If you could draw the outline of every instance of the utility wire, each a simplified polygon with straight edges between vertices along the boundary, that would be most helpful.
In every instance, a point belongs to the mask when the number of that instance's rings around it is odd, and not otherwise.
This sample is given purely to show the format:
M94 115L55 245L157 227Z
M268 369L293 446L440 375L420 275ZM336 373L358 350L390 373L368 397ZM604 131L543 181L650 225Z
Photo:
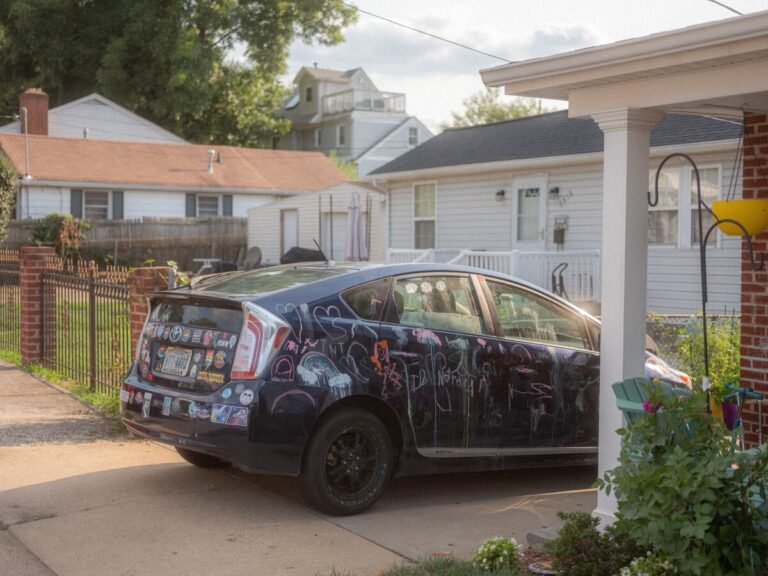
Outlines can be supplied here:
M503 61L507 63L513 63L513 61L472 47L434 34L387 18L364 10L354 5L344 2L343 3L344 5L359 12L395 25L427 36L480 54L486 56Z
M706 0L708 1L715 4L720 6L738 15L742 15L744 14L731 7L717 0Z

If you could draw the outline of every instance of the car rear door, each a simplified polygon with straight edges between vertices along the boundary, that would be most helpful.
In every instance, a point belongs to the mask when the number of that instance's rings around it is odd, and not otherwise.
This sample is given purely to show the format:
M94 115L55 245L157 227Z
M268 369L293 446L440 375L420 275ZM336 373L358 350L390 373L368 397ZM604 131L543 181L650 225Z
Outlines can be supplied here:
M393 287L392 300L395 310L388 314L381 326L381 338L377 354L387 378L383 382L383 395L402 390L407 392L407 413L419 452L426 456L464 456L495 455L499 441L484 432L487 421L486 402L492 367L484 360L488 319L482 311L473 281L469 274L432 273L397 277Z

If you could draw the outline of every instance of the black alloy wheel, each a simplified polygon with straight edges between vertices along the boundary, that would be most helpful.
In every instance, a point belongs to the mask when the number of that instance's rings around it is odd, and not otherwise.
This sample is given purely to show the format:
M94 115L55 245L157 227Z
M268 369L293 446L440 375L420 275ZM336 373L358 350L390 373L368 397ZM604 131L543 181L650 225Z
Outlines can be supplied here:
M393 459L393 451L389 434L381 421L370 413L357 409L343 409L321 424L309 443L299 479L299 487L306 501L315 508L327 513L337 515L347 515L359 513L371 506L380 496L390 476Z

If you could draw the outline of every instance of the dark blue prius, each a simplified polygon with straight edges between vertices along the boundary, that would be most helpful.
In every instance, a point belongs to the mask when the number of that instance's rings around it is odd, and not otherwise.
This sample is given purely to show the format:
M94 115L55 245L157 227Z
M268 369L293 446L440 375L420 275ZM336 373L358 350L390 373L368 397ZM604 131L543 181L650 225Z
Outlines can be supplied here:
M477 269L440 265L375 265L311 263L202 277L191 287L154 294L135 363L123 385L120 398L123 421L132 432L175 446L183 458L200 467L234 466L250 472L295 476L307 503L329 514L354 514L374 504L393 475L595 462L597 447L599 372L598 321L569 303L527 283ZM664 370L664 364L654 356L647 369Z

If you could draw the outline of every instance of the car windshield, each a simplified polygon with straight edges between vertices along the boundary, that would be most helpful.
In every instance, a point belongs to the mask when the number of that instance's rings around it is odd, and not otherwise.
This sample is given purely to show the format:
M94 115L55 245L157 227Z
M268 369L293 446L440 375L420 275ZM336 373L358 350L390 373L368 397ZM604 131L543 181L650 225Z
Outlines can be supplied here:
M268 268L235 275L229 275L218 280L214 277L207 281L206 285L196 288L200 291L239 294L262 294L299 286L340 275L350 270L342 268L316 267L297 267L295 268Z

